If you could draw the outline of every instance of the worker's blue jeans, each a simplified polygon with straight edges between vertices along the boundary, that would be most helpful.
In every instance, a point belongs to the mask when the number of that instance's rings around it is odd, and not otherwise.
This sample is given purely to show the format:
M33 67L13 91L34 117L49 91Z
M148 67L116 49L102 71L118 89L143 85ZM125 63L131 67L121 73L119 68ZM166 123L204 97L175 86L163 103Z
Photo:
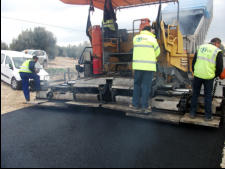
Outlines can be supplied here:
M202 85L204 84L205 103L205 108L206 118L211 118L212 116L212 95L214 79L208 80L201 79L196 77L194 77L193 86L193 93L191 107L191 115L195 116L196 114L197 109L198 105L198 97L199 97Z
M145 71L137 70L135 71L134 80L134 84L133 101L133 106L139 108L141 108L140 107L144 109L149 107L149 98L151 90L152 82L152 80L154 72L150 71Z
M35 83L35 85L36 91L40 91L40 76L34 73L28 73L20 72L20 74L22 81L22 87L24 94L26 100L29 101L30 101L30 97L29 84L29 79L33 79Z

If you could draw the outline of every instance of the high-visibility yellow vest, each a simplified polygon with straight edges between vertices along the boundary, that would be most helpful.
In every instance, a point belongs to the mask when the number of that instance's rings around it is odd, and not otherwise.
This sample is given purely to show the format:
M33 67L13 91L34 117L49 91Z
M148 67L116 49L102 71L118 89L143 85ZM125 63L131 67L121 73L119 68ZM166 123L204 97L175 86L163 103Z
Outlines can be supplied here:
M141 31L141 33L140 34L135 36L133 40L134 49L133 50L133 70L156 71L156 68L157 58L160 54L160 48L154 34L148 31Z
M222 50L211 44L205 44L200 46L197 55L197 59L196 63L194 67L194 76L198 77L199 78L208 80L211 79L215 78L216 66L216 61L218 53L222 51Z
M29 69L29 65L31 60L26 60L22 65L19 71L20 72L28 73L32 73L33 72Z
M115 24L113 19L109 19L111 20L107 20L105 23L103 19L103 26L104 28L108 28L113 31L116 31Z

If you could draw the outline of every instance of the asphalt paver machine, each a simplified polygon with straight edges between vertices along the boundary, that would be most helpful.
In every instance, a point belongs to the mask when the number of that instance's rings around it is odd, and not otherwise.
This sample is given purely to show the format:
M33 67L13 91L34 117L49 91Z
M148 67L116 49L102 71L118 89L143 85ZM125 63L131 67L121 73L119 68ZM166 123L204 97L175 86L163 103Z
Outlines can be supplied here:
M212 127L219 127L224 120L224 112L225 102L224 98L225 90L225 82L219 79L215 80L215 85L213 105L213 112L214 120L209 122L204 122L204 94L199 100L198 117L194 119L189 118L190 103L191 97L191 84L193 77L191 66L195 51L204 41L213 16L213 0L208 0L192 1L188 3L184 1L172 0L60 0L64 3L75 5L90 5L89 13L93 8L97 8L105 11L107 7L108 2L112 7L110 12L114 13L116 11L136 7L151 5L158 5L159 7L157 18L153 22L146 18L142 18L131 21L132 29L116 29L113 36L107 36L101 22L100 25L91 26L90 18L89 14L87 28L87 33L91 42L91 46L86 47L79 59L78 64L75 66L78 73L78 80L65 83L61 85L44 87L37 99L47 99L46 106L49 102L62 101L66 104L71 105L93 107L99 107L126 112L126 115L149 119L164 121L180 124L181 123L187 123ZM149 115L142 115L135 113L137 112L128 106L132 103L133 87L133 75L132 66L133 44L133 37L140 32L146 24L151 24L161 49L161 53L157 65L157 71L154 77L150 98L150 104L154 111ZM163 10L161 7L168 4Z

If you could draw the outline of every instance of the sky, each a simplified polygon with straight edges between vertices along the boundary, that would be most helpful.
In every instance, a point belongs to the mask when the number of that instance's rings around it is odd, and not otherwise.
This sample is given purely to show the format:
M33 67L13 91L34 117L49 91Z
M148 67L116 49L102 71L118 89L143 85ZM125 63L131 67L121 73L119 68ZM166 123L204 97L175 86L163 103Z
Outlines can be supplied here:
M88 6L80 6L64 4L59 0L1 0L1 41L10 44L12 40L17 38L20 33L25 30L40 26L53 33L57 40L57 45L64 46L78 44L84 41L88 40L85 33L88 13ZM132 29L132 21L135 19L146 18L147 16L151 20L155 20L157 13L158 8L157 4L152 6L140 7L138 8L124 9L120 11L117 11L117 16L119 28L125 28ZM208 40L214 37L219 37L225 42L225 12L223 11L225 7L225 0L214 0L214 16L206 39ZM102 11L95 8L95 12L91 15L92 25L100 25L103 17Z

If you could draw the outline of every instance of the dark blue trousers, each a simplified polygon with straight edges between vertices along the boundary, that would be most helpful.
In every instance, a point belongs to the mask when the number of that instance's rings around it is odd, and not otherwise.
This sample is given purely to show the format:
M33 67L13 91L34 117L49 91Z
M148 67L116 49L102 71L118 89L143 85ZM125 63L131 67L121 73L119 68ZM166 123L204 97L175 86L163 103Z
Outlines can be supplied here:
M212 116L212 95L214 79L208 80L201 79L196 77L194 77L193 86L193 93L191 107L191 114L194 115L196 114L198 103L198 97L199 97L202 85L204 85L205 103L205 108L206 118L211 118Z
M134 80L134 84L133 101L133 106L135 107L139 107L144 108L144 109L149 107L149 98L151 90L152 82L152 80L154 72L150 71L145 71L137 70L135 71Z
M30 101L30 97L29 84L29 79L33 79L35 81L35 85L36 91L40 91L40 76L34 73L28 73L20 72L20 74L22 81L22 87L25 98L28 101Z

